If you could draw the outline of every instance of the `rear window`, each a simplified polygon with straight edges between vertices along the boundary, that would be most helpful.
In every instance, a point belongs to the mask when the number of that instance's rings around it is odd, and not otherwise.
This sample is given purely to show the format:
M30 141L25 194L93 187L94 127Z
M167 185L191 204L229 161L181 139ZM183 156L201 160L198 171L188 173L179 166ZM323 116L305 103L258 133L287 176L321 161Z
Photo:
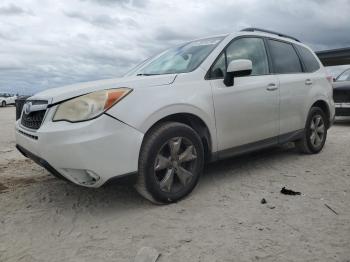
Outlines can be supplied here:
M296 45L296 47L300 55L306 70L304 71L309 72L314 72L321 68L320 67L319 63L314 56L311 51L306 48L302 46Z
M273 40L269 40L269 44L270 48L272 62L274 70L274 72L279 74L294 73L298 73L302 72L302 69L300 61L298 56L293 46L290 44L278 41Z

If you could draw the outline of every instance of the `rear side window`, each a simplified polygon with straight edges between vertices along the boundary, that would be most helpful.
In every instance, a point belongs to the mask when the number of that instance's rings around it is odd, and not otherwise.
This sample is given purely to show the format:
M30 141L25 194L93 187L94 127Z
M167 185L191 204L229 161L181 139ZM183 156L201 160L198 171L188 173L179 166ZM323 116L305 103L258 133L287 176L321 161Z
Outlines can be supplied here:
M320 67L319 63L314 56L311 51L306 48L302 46L296 45L296 47L300 55L306 70L304 71L309 72L314 72L321 68Z
M270 51L271 55L272 63L274 68L274 72L278 74L294 73L298 73L302 72L302 69L300 61L298 56L293 46L290 44L278 41L273 40L269 40Z

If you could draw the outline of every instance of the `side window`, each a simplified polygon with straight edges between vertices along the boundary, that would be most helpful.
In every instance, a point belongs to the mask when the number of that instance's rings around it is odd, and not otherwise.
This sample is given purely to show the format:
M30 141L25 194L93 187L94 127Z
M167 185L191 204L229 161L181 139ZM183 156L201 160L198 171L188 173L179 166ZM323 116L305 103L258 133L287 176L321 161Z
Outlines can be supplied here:
M321 68L320 67L319 63L311 51L304 47L299 45L295 45L299 53L304 64L306 68L306 72L314 72Z
M268 60L263 39L259 38L252 38L241 38L236 40L229 45L226 50L227 60L227 64L234 60L241 59L248 59L252 61L252 75L263 75L269 73Z
M219 78L223 78L226 73L227 64L234 60L241 59L248 59L252 61L253 68L252 69L252 75L263 75L269 73L268 60L266 51L263 39L259 38L248 37L246 38L241 38L234 40L218 58L215 63L212 67L210 73L210 78L215 79Z
M292 73L298 73L302 72L302 69L300 61L298 56L293 46L290 44L278 41L273 40L269 40L269 42L271 57L275 73L279 74Z

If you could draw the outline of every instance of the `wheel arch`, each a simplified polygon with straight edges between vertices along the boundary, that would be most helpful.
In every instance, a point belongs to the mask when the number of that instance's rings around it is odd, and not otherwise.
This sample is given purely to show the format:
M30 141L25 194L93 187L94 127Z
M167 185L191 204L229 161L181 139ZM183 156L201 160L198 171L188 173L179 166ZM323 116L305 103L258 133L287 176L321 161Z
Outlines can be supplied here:
M157 126L163 123L168 122L176 122L188 125L195 130L200 137L204 148L205 160L206 162L210 160L211 155L213 148L213 137L208 126L202 118L192 113L184 112L178 112L180 113L175 113L164 116L156 121L150 126L148 128L145 134L144 141L148 134Z
M317 100L313 103L311 107L318 107L326 114L327 120L327 128L329 128L331 123L330 122L331 114L330 109L328 104L325 100L319 99Z

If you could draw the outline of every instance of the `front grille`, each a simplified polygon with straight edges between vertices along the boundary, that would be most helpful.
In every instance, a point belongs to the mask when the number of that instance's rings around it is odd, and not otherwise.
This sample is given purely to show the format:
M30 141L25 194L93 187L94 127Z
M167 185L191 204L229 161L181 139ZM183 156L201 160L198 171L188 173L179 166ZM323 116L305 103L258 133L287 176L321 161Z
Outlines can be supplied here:
M28 128L36 130L39 129L43 121L45 116L46 110L33 111L33 112L26 113L24 109L22 113L21 123L23 126ZM25 103L30 103L33 105L43 105L47 104L47 101L39 100L31 100L33 101L28 101Z
M20 96L22 97L18 97L15 101L16 111L16 120L18 120L21 116L22 111L23 107L26 102L26 99L30 96Z

